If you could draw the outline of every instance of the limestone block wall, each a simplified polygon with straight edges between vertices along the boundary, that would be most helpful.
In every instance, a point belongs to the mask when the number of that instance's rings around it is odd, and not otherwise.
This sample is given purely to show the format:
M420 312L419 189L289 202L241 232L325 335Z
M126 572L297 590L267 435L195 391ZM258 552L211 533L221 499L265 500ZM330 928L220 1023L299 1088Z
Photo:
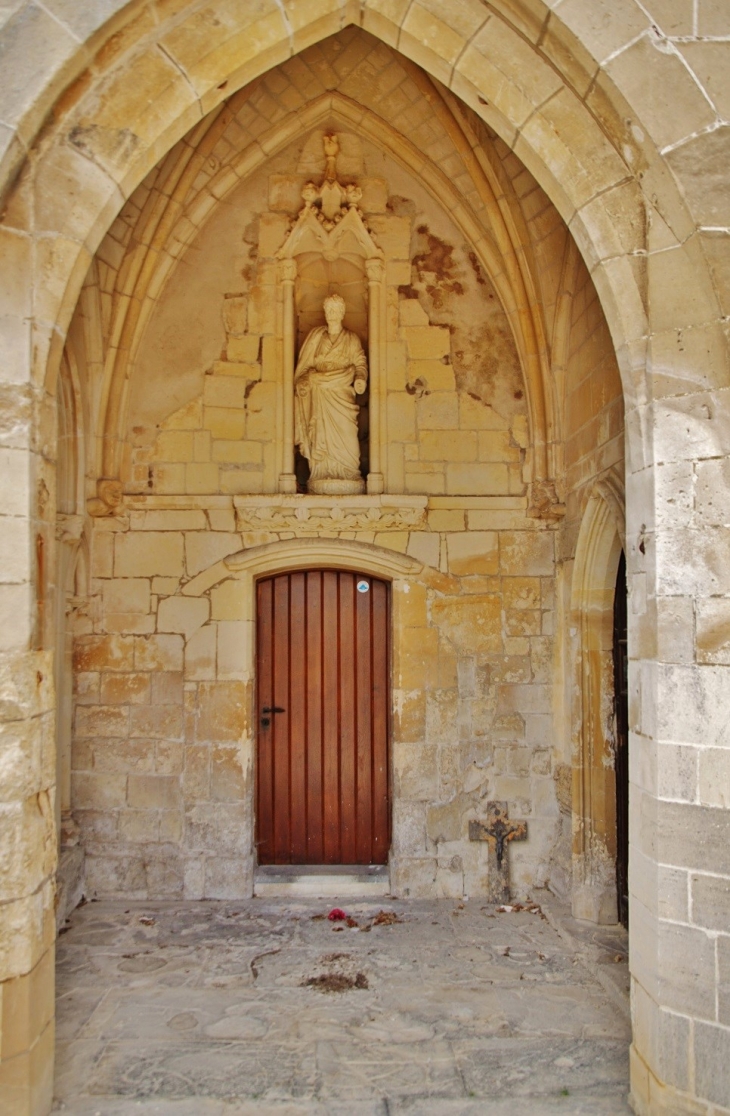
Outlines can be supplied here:
M395 579L393 694L393 886L410 895L484 893L485 848L468 843L468 821L483 814L488 798L506 799L512 815L530 820L530 840L514 852L513 886L520 896L551 881L562 836L555 779L554 664L556 521L528 514L528 488L533 468L527 392L514 330L492 280L449 213L413 175L369 139L341 127L339 170L361 186L363 216L385 258L382 433L386 496L362 502L277 497L282 421L281 298L276 255L300 206L303 183L322 176L322 127L318 126L253 172L221 205L210 195L211 215L148 301L131 365L128 422L121 457L124 506L93 520L90 626L77 632L73 799L87 857L87 884L96 894L223 896L249 893L253 868L253 597L220 562L266 546L275 569L277 547L289 540L333 540L320 563L338 565L338 546L353 544L366 572L373 554L403 555L407 572ZM342 290L348 305L346 324L366 337L363 278L350 259L300 260L295 298L299 341L321 318L319 304L329 289ZM130 251L151 195L146 185L109 235L90 283L103 293L121 249ZM529 176L520 178L528 225L560 255L566 232ZM393 68L366 44L385 78ZM419 622L398 623L413 607L418 599ZM216 166L233 155L219 141ZM552 306L559 297L545 278L546 299ZM252 107L238 118L252 128Z
M377 510L385 530L336 530L341 506L316 511L310 524L293 531L294 513L275 530L243 530L260 509L252 499L179 496L173 509L164 497L130 497L128 514L97 521L92 544L93 585L96 597L93 628L75 640L76 701L72 783L74 811L85 847L87 889L95 895L226 897L250 894L253 865L253 655L253 583L237 577L236 562L258 553L261 570L277 568L278 546L295 548L292 560L312 565L307 544L317 542L320 565L340 565L343 545L354 568L373 571L373 562L401 561L393 581L393 887L411 896L481 894L486 888L485 847L468 843L468 820L481 816L487 798L507 799L513 815L529 819L531 839L513 853L514 891L522 896L548 878L558 815L552 769L551 682L555 529L525 516L525 497L423 498L399 508L397 497L371 498L344 513L351 527L374 525Z
M407 298L397 301L397 327L393 328L394 338L388 345L387 437L388 490L439 495L464 495L480 493L520 495L525 491L524 462L528 442L527 417L519 401L523 395L517 379L518 403L502 410L483 382L480 395L468 388L460 376L462 390L457 390L458 361L452 364L452 342L448 325L433 325L418 298ZM499 383L500 392L505 392L505 383Z

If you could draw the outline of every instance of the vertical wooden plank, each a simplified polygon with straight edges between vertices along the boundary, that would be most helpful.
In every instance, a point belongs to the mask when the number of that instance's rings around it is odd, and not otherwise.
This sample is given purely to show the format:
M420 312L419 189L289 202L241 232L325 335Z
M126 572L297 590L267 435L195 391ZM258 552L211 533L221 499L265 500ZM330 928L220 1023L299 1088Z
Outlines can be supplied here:
M389 601L386 583L373 579L371 591L373 595L372 614L373 623L372 666L373 782L373 836L371 862L382 864L387 862L390 840L390 780L388 747L389 719L388 697L389 693Z
M341 863L340 822L339 721L340 717L339 698L339 641L338 574L333 571L323 571L322 673L322 713L324 829L323 834L323 863Z
M270 578L257 583L257 686L255 715L257 727L257 784L256 807L256 842L259 864L272 864L274 854L273 833L274 799L272 756L273 738L271 728L264 728L261 724L261 709L272 704L273 684L273 668L272 627L273 617L272 584Z
M341 864L357 863L356 804L356 748L357 744L355 676L356 667L355 652L355 614L356 576L348 572L339 572L339 582L340 727L339 732L340 767L340 818Z
M273 747L275 809L274 819L274 837L275 863L291 863L290 736L290 655L289 622L290 599L288 575L279 575L274 580L274 667L273 706L281 707L285 712L271 715Z
M320 864L324 862L323 740L323 692L322 659L323 643L322 592L323 580L321 571L309 571L306 575L306 755L307 779L306 802L307 824L307 847L306 864Z
M289 685L290 698L288 707L290 747L290 808L291 830L291 863L307 863L307 816L306 719L307 715L306 682L307 653L306 640L306 575L303 571L290 574L289 665L290 678Z
M355 599L355 673L357 736L357 781L356 815L357 825L356 862L362 864L370 863L372 852L372 796L373 792L372 775L373 758L372 739L372 606L373 598L371 578L356 578L369 583L368 592L356 592Z

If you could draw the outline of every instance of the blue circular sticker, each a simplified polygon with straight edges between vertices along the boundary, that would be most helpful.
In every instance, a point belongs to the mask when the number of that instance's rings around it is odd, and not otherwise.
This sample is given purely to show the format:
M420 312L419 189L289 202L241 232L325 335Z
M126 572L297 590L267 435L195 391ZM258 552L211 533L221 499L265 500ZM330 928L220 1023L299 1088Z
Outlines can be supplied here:
M357 588L358 592L363 593L367 593L370 587L368 582L365 580L360 580L357 584Z

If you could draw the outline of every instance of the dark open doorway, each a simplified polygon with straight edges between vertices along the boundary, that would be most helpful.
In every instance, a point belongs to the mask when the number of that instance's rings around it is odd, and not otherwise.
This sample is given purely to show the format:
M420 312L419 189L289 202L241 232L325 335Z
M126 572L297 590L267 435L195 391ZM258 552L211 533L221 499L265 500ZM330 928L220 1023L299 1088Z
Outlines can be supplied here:
M616 867L618 912L619 921L628 928L629 907L628 890L628 868L629 838L628 815L629 781L628 749L629 743L628 704L627 604L626 561L622 552L618 568L614 601L614 631L613 646L616 741L615 763L616 793L617 852Z

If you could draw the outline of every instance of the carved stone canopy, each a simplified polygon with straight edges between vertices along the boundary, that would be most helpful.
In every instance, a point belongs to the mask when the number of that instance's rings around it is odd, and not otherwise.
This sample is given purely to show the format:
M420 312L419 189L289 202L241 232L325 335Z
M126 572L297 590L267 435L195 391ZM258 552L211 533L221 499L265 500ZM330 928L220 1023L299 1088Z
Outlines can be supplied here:
M295 292L301 257L319 257L328 264L343 258L360 272L364 284L363 303L367 308L367 357L370 387L369 410L369 468L366 484L368 495L383 493L384 481L381 463L382 391L380 365L381 338L384 334L384 254L373 238L358 207L363 192L356 184L343 184L338 180L336 166L339 142L334 134L324 136L325 177L319 187L310 181L303 187L302 196L305 203L278 252L277 280L282 288L282 333L281 338L283 399L282 420L282 470L279 476L279 492L294 495L297 489L294 460L295 421L294 408L295 351L297 330ZM346 481L347 492L341 493L340 475L337 471L336 476L317 478L317 486L332 493L331 481L338 493L348 496L361 489L361 480L353 477ZM341 297L332 287L338 285L327 280L330 295ZM313 322L308 337L318 328ZM303 393L308 390L306 382L302 382Z
M337 180L336 165L339 142L334 134L324 136L326 167L324 181L318 186L309 181L303 188L302 195L305 204L277 255L281 261L307 252L318 252L329 262L344 254L355 254L367 259L383 259L383 252L376 244L366 225L358 204L362 197L362 189L354 184L342 184Z

